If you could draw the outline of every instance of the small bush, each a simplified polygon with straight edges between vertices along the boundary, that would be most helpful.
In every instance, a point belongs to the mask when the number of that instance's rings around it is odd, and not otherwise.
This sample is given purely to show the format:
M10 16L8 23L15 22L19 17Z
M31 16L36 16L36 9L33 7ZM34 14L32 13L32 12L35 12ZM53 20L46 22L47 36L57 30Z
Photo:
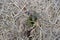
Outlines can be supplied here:
M36 21L37 20L37 16L34 14L33 14L29 16L26 22L26 24L30 27L32 27Z

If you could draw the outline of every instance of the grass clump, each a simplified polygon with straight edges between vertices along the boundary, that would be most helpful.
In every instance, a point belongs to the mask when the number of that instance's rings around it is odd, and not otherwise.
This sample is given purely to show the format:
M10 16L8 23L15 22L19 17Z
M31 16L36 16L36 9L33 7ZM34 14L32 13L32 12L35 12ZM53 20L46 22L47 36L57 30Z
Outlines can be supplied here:
M33 27L33 26L37 20L37 16L34 14L32 15L30 15L27 20L26 23L29 27Z

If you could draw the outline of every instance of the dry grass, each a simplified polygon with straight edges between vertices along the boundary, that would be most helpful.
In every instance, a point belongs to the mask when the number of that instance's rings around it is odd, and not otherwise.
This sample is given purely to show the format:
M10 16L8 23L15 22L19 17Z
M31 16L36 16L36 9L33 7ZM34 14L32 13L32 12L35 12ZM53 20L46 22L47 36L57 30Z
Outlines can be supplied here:
M60 39L60 27L59 29L60 25L60 0L0 0L0 40L60 40L59 37ZM32 18L33 20L29 20L30 17L29 17L32 13L34 17ZM37 18L37 20L35 20L35 15ZM25 22L28 20L28 23ZM36 11L36 15L35 13ZM30 22L32 21L32 23ZM30 26L32 27L29 27ZM34 27L35 26L37 27Z

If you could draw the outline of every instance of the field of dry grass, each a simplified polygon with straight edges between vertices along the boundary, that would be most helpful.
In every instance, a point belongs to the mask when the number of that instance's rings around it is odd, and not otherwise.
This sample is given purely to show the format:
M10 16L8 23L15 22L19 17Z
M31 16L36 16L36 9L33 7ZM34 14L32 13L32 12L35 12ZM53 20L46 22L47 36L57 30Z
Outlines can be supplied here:
M60 40L60 0L0 0L0 40Z

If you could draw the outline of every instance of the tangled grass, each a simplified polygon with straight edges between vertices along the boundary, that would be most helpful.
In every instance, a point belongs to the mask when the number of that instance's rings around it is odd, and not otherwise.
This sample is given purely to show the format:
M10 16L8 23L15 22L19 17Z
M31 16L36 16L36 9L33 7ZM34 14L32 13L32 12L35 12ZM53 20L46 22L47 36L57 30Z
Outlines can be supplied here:
M60 39L60 0L0 0L0 40L60 40L59 37ZM37 24L37 27L34 28L34 24L36 26ZM31 31L28 30L32 29L31 30Z

